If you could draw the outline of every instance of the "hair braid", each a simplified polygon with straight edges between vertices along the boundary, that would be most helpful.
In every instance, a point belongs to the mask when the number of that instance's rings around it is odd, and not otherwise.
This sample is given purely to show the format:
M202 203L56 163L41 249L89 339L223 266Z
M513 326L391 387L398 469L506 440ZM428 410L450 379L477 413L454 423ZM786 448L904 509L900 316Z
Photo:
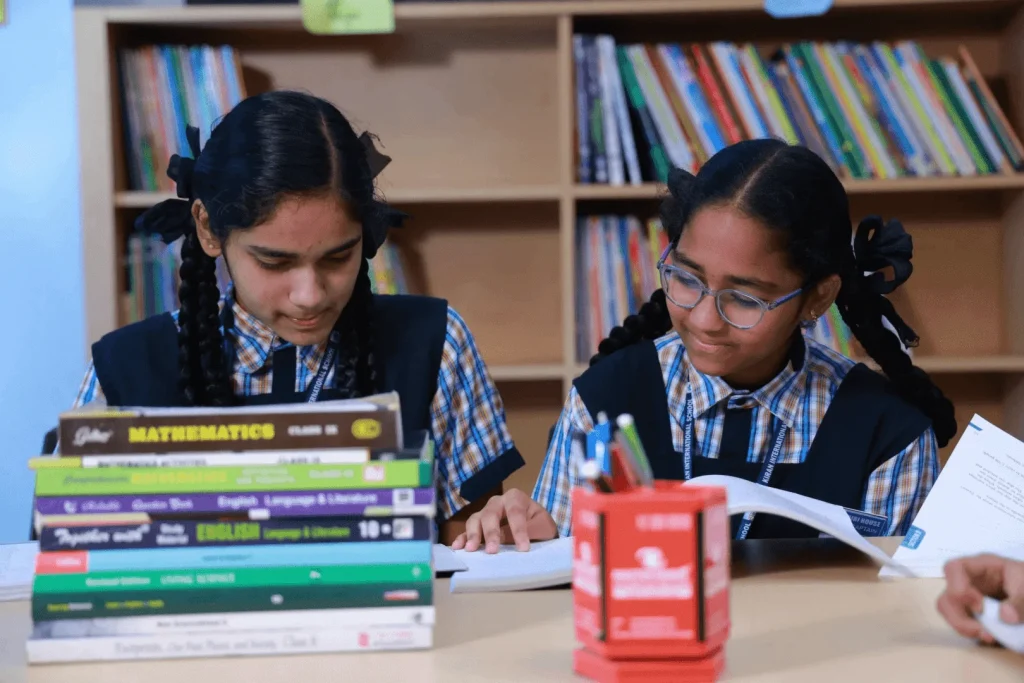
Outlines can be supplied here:
M335 388L346 397L354 398L376 393L377 377L373 354L372 317L373 296L370 285L368 262L363 259L351 298L341 313L341 350L337 361L335 373Z
M627 316L621 326L615 326L606 338L599 343L598 352L589 360L591 366L612 353L645 339L656 339L671 330L672 326L667 307L665 294L662 289L658 289L652 295L649 301L644 303L636 314Z
M938 445L943 448L957 433L954 406L924 371L914 365L909 355L903 350L899 338L883 325L882 295L869 290L855 263L851 252L848 263L841 276L841 286L836 303L844 321L869 356L875 360L901 396L924 412L931 421Z
M220 293L217 282L215 260L205 254L198 261L198 303L196 311L196 318L199 339L198 348L199 361L206 405L221 407L231 405L235 402L233 389L223 352L223 333L220 326L219 309Z
M204 405L205 393L201 378L202 374L199 347L202 336L199 331L199 316L202 260L210 257L201 249L196 232L187 232L181 251L180 282L178 295L179 299L178 328L179 363L179 387L187 406Z

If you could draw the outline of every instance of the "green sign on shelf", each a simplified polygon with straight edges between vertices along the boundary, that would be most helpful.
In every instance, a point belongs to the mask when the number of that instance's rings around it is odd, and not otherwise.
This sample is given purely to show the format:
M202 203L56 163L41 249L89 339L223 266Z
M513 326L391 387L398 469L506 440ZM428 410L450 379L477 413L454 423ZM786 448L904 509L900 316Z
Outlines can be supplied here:
M304 27L311 33L322 35L392 33L395 29L394 9L393 0L301 0Z

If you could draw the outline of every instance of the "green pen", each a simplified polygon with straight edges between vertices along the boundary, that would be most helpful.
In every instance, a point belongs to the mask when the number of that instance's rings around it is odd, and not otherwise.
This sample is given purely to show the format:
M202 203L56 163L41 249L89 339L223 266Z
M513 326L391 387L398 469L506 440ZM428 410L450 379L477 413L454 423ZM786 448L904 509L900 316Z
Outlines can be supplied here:
M620 442L631 459L635 462L641 485L648 487L654 487L654 478L652 468L644 450L632 416L628 414L622 414L617 417L618 434Z

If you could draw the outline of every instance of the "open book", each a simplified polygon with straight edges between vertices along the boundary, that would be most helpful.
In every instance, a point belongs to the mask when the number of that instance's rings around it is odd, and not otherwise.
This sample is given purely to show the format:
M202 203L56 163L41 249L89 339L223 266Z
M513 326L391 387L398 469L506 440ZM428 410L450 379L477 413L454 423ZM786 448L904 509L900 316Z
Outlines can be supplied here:
M856 549L897 573L911 575L909 570L866 539L855 528L846 509L837 505L725 475L708 475L690 480L687 485L721 486L727 491L727 510L731 516L748 512L778 515L810 526ZM533 544L528 552L517 551L514 546L502 546L497 554L488 554L481 550L473 552L455 551L456 555L468 569L453 576L450 585L451 592L473 592L525 590L570 584L572 579L573 539L569 537Z
M957 557L989 552L1024 561L1024 443L975 414L955 447L916 516L903 542L894 555L894 559L911 568L917 577L942 578L944 563ZM889 568L883 567L880 576L894 576Z

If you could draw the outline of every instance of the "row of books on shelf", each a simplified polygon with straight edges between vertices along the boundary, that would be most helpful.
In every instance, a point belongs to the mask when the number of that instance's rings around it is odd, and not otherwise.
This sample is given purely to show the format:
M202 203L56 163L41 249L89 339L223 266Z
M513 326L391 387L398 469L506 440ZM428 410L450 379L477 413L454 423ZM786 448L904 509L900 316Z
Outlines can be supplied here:
M645 222L633 215L593 215L579 218L576 233L576 300L577 360L584 363L596 352L599 342L606 337L612 328L621 324L628 315L636 314L660 284L657 265L668 246L667 237L659 219L651 218ZM833 306L811 328L804 330L805 335L848 357L858 355L859 348L837 307Z
M132 190L155 191L174 191L174 183L165 174L171 154L188 152L189 146L185 137L186 124L197 126L203 144L216 121L245 97L246 93L238 52L229 46L159 44L119 50L118 57L129 178Z
M26 644L29 663L421 649L432 647L435 618L433 546L437 539L434 443L425 431L403 434L397 393L356 400L282 406L260 410L189 409L161 410L86 407L60 416L61 454L29 459L35 474L34 523L39 542L31 595L32 632ZM105 435L101 438L79 438L83 433Z
M578 178L581 183L621 185L665 181L670 165L694 172L715 152L744 139L775 138L806 146L823 158L842 177L855 179L984 175L1024 170L1024 148L967 49L961 46L956 56L929 57L917 42L802 42L782 45L766 59L753 45L724 42L698 43L618 44L612 35L574 35Z
M135 233L129 237L126 258L127 295L124 300L124 319L128 322L134 322L163 312L176 310L179 306L177 293L180 280L181 250L182 238L167 246L158 235ZM385 242L374 258L369 261L369 273L372 290L377 293L396 294L409 292L405 272L398 249L390 242ZM216 271L220 292L227 292L230 285L230 276L223 259L219 258L216 263Z

